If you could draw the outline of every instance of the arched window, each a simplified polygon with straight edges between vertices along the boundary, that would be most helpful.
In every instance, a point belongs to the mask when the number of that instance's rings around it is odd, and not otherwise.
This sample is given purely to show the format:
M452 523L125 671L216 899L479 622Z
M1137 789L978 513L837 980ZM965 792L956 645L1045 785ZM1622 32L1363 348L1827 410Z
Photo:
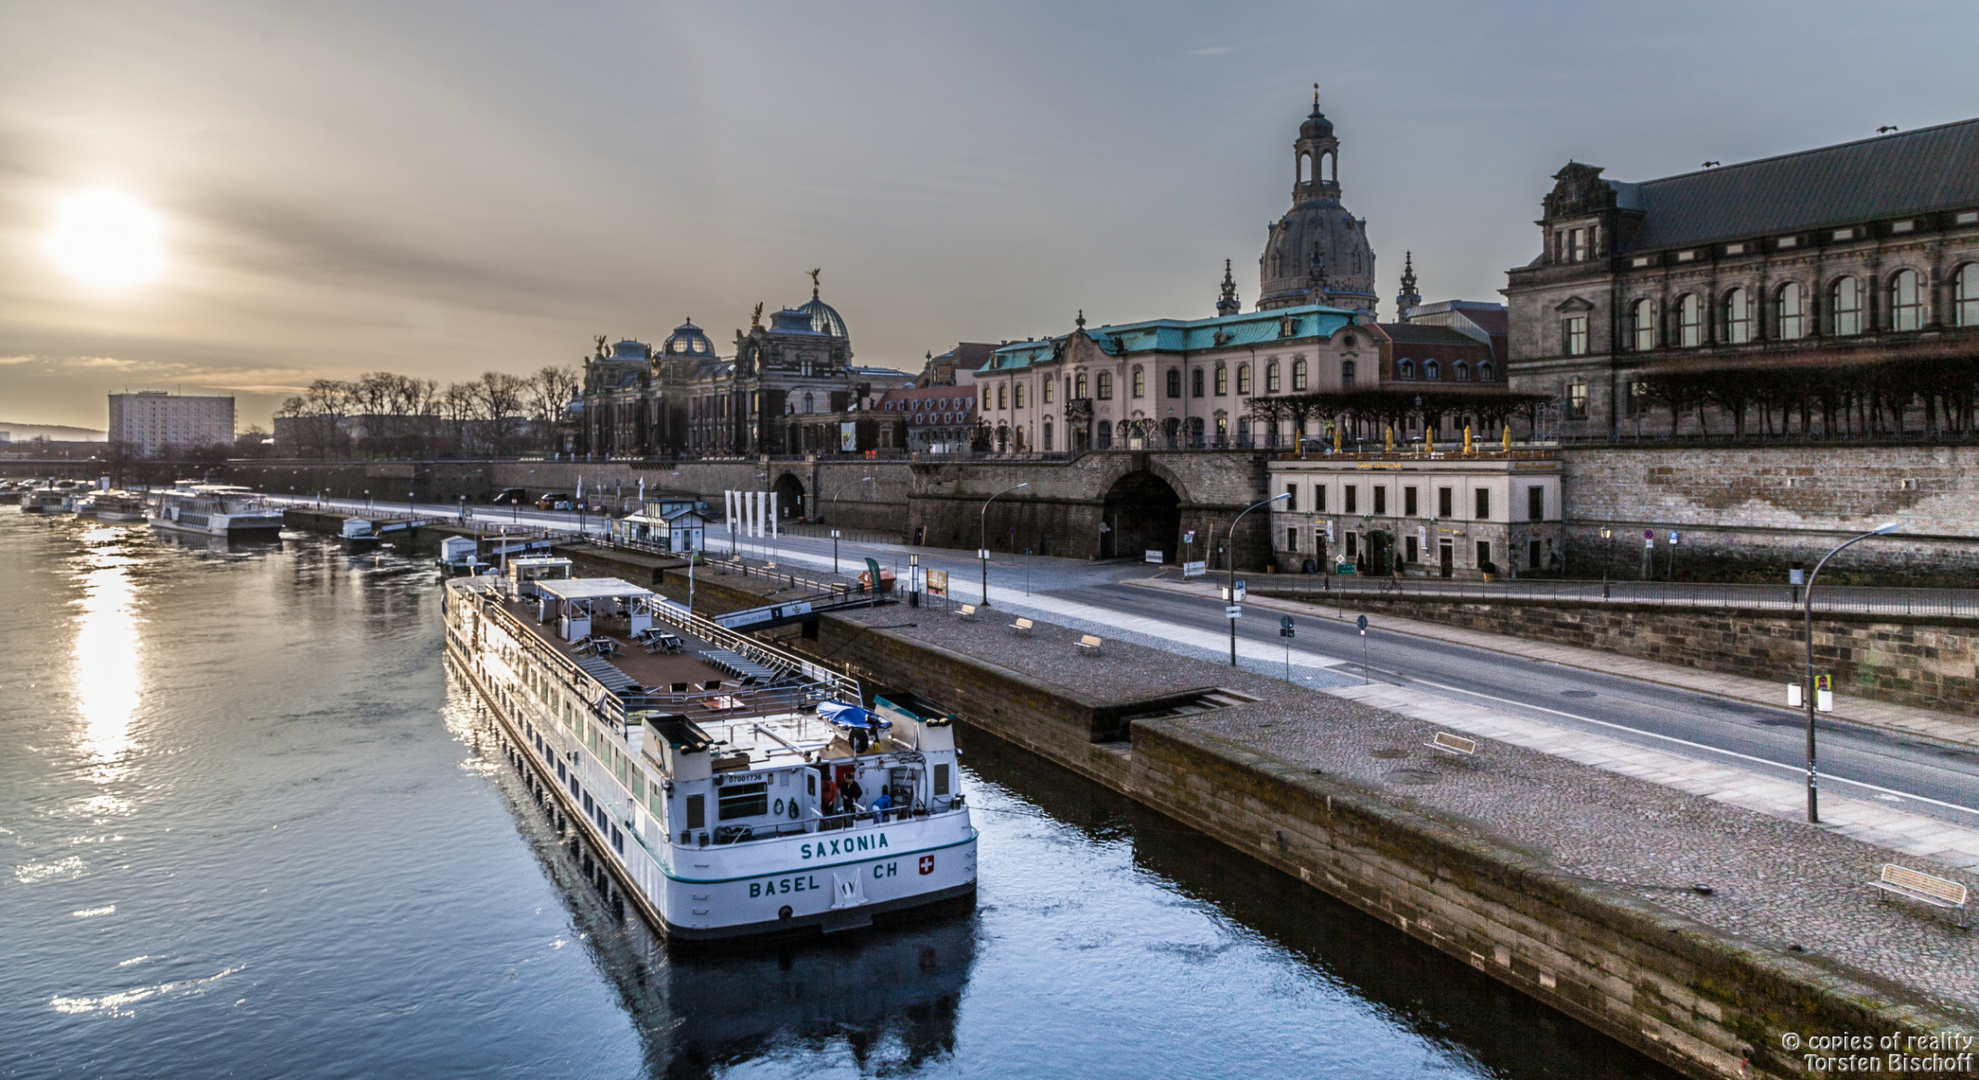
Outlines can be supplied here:
M1008 383L997 387L997 407L999 410L1007 408L1008 404L1006 391Z
M1089 378L1087 374L1082 372L1074 377L1075 390L1071 396L1072 400L1089 398Z
M1172 449L1178 445L1180 422L1177 418L1169 417L1164 420L1162 428L1167 446Z
M1307 388L1307 370L1306 361L1302 358L1293 360L1291 382L1293 392L1304 392Z
M1852 336L1861 333L1861 299L1857 279L1845 276L1834 281L1830 288L1830 331L1837 336Z
M803 400L803 411L808 414L815 411L814 395L810 392L805 392Z
M1053 448L1053 424L1048 417L1044 422L1042 428L1042 449L1050 452Z
M1919 284L1919 275L1912 269L1901 269L1894 274L1890 283L1890 329L1898 332L1919 330L1922 325L1922 307Z
M1182 394L1182 376L1179 369L1170 369L1167 373L1167 397L1172 398L1180 398Z
M1111 400L1113 396L1113 383L1112 374L1108 372L1099 372L1096 379L1097 399L1102 400Z
M1696 294L1686 294L1677 301L1679 347L1690 348L1699 347L1703 342L1702 302Z
M1753 341L1753 306L1750 292L1742 287L1736 287L1725 293L1724 313L1725 341L1730 344L1744 344Z
M1219 415L1215 418L1215 446L1224 447L1228 445L1229 438L1228 421L1227 416Z
M1237 424L1237 443L1240 448L1248 448L1252 446L1251 423L1249 417L1239 417Z
M1145 397L1145 373L1143 368L1137 365L1132 369L1131 384L1131 393L1133 398L1139 399Z
M1964 327L1979 326L1979 264L1969 263L1959 268L1955 280L1955 316L1957 325Z
M1456 381L1461 381L1465 382L1470 381L1471 375L1471 370L1468 364L1463 361L1458 361L1453 366L1453 375Z
M1344 388L1352 388L1355 384L1357 365L1355 360L1342 360L1341 365L1341 383Z
M1204 421L1202 417L1189 417L1187 422L1188 444L1191 448L1201 448L1204 444Z
M1109 449L1112 444L1112 425L1110 421L1102 420L1097 424L1096 445L1098 449Z
M1312 159L1310 155L1302 153L1297 156L1297 175L1296 179L1299 184L1305 184L1311 182Z
M1397 363L1397 378L1404 380L1412 380L1416 378L1417 372L1415 361L1408 358L1403 358Z
M1013 388L1013 407L1019 409L1024 408L1024 392L1025 388L1024 384L1015 384Z
M982 401L981 408L986 411L992 408L992 391L989 387L985 387L982 393Z
M1229 392L1229 379L1228 368L1223 364L1219 363L1215 368L1215 394L1220 397L1227 396Z
M1237 394L1242 395L1248 395L1252 393L1251 369L1249 363L1238 365L1236 380Z
M1482 382L1492 382L1495 378L1495 370L1494 366L1491 362L1487 361L1480 364L1478 370L1478 379Z
M1778 340L1796 340L1806 336L1807 328L1804 293L1800 284L1796 282L1786 282L1776 290L1774 300L1775 329Z
M1191 371L1191 393L1193 397L1203 398L1205 391L1204 369L1196 368Z
M1267 362L1265 378L1266 382L1265 389L1266 394L1278 394L1281 388L1280 375L1280 367L1277 361Z
M1441 379L1441 367L1439 361L1432 359L1425 362L1424 369L1424 380L1437 381Z

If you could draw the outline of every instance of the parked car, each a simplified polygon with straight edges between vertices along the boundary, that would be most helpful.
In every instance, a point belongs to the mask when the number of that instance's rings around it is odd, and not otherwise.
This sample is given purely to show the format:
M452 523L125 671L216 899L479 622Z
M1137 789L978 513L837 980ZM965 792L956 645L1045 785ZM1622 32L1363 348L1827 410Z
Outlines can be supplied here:
M492 505L504 505L519 506L529 503L525 488L504 488L492 501Z
M573 507L572 496L568 493L547 492L536 500L537 508L543 510L569 510Z

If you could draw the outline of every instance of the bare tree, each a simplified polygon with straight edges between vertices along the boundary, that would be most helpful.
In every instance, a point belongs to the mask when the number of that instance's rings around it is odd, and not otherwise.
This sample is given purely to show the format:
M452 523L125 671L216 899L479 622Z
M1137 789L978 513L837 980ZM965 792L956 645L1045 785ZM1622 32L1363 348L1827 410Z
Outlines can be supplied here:
M529 381L509 373L489 371L471 386L477 416L486 426L486 437L495 456L505 456L510 453L529 393Z

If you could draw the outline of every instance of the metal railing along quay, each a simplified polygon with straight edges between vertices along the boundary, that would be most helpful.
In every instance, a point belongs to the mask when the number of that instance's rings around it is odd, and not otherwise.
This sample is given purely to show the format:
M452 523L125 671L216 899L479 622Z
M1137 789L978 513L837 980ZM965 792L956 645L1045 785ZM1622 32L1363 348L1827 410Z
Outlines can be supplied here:
M1512 602L1550 602L1640 605L1677 608L1800 611L1806 598L1802 589L1787 585L1726 584L1673 582L1520 580L1493 582L1464 579L1363 578L1335 575L1275 575L1250 578L1250 591L1290 595ZM1812 606L1816 612L1944 618L1979 618L1979 590L1854 586L1821 584L1814 593Z

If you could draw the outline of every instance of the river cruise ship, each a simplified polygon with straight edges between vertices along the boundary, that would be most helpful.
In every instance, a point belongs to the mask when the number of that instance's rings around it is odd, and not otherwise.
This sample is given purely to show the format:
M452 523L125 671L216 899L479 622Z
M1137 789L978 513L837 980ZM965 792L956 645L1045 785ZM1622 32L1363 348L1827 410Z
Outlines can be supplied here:
M447 653L511 742L531 781L585 837L627 902L670 939L701 940L798 931L838 931L870 926L876 916L974 896L977 836L960 785L951 718L881 698L864 708L857 681L695 615L647 589L613 578L573 578L566 558L533 556L508 559L502 572L450 579L445 587Z
M67 513L72 510L72 501L70 492L52 487L33 488L21 495L20 506L22 514L49 515Z
M283 525L282 508L268 503L256 492L240 486L191 484L160 492L150 512L149 521L153 528L226 537L275 534Z
M139 522L145 519L145 500L139 493L114 489L97 492L93 501L94 515L100 522Z

